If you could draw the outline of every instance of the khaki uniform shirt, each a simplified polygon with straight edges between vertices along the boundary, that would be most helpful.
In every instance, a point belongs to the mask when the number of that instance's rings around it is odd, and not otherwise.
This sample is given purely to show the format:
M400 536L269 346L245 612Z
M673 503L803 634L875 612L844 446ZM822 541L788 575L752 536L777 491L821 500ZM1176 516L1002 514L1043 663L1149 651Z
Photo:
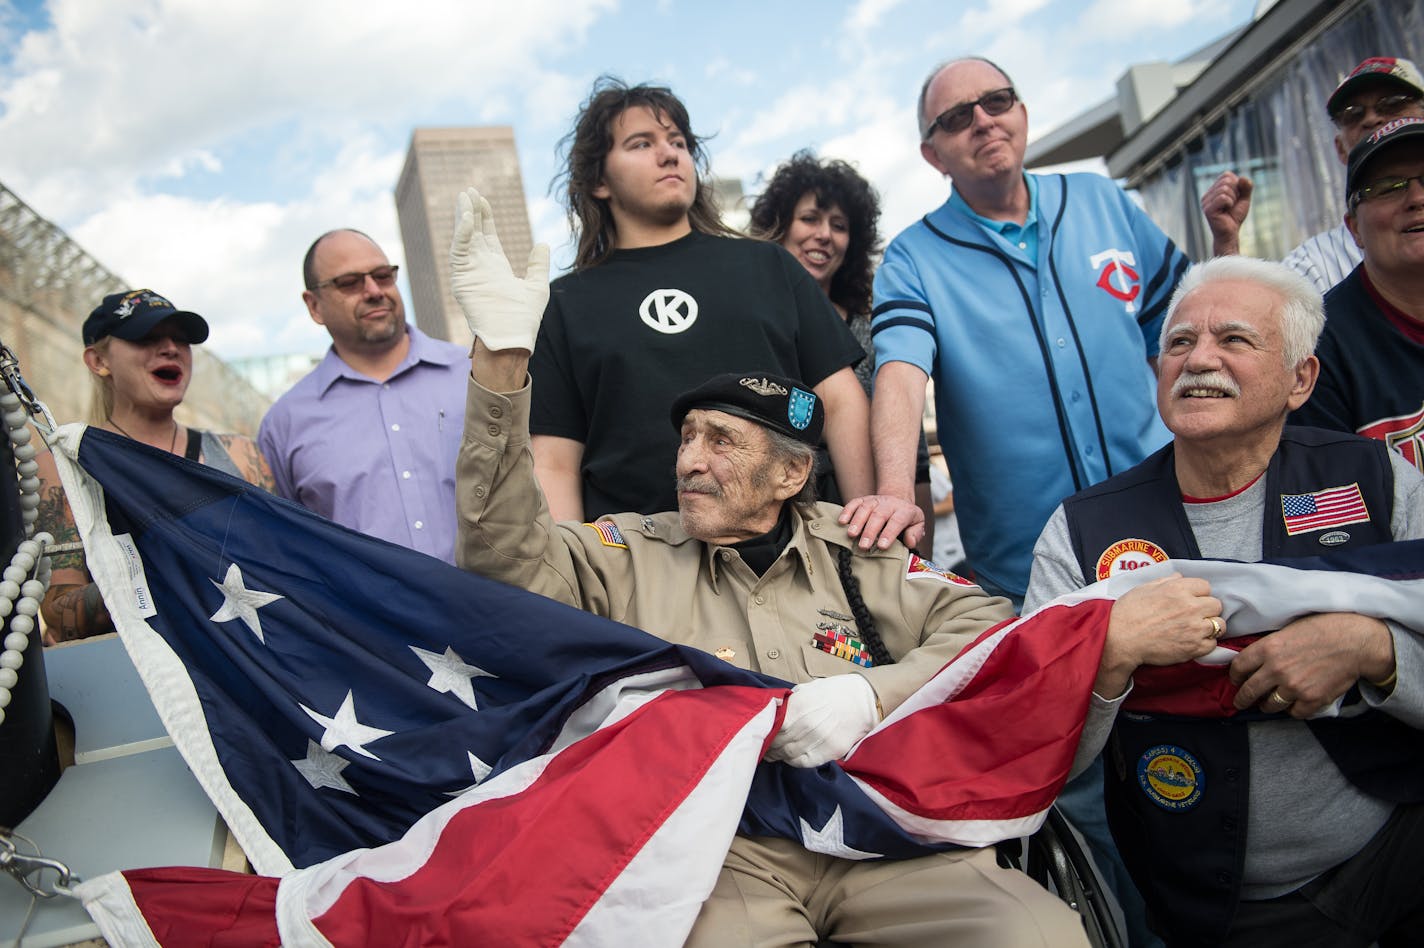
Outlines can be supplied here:
M717 655L738 666L794 682L856 671L869 681L886 713L902 702L983 631L1014 614L1006 599L990 596L968 581L931 568L898 542L886 550L860 551L836 520L841 508L827 503L793 513L793 538L765 575L758 577L733 549L705 543L685 534L675 513L610 515L593 524L554 523L535 479L528 443L529 385L509 396L493 394L472 381L467 398L465 436L457 461L458 563L464 568ZM837 571L836 550L853 550L853 573L894 665L865 668L816 647L817 632L856 633L856 625Z

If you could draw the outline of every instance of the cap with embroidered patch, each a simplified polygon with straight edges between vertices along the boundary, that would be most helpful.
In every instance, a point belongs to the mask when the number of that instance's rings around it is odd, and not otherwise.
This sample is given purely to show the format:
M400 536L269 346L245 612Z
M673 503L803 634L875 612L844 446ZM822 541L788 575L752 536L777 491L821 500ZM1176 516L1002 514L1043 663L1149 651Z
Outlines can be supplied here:
M803 383L790 378L762 373L726 373L712 378L696 388L677 397L672 405L671 418L675 428L680 428L688 412L695 408L723 411L758 423L801 442L814 446L820 444L824 423L824 410L819 398Z
M1394 57L1371 57L1360 62L1340 84L1326 102L1327 113L1333 117L1342 106L1343 99L1367 81L1379 79L1387 80L1404 87L1409 92L1424 97L1424 77L1411 60Z
M1376 129L1353 148L1348 158L1345 193L1347 204L1364 184L1363 173L1367 165L1381 152L1407 140L1419 141L1424 139L1424 118L1406 117L1392 120Z
M209 328L204 318L194 312L177 309L170 301L149 289L137 289L109 295L93 310L83 324L82 336L85 346L91 345L109 335L132 342L141 341L166 319L175 318L182 328L186 341L192 344L200 344L208 338Z

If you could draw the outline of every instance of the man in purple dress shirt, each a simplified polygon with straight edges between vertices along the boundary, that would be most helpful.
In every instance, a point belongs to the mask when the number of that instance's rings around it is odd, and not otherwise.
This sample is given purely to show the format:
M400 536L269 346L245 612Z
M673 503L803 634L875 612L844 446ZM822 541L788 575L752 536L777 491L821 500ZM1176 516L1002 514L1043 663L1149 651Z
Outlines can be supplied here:
M356 230L341 229L322 235L310 246L303 263L304 301L312 320L329 331L333 343L322 362L274 404L261 423L257 442L274 473L278 494L348 527L453 562L455 531L455 462L461 438L469 357L462 347L430 338L406 322L394 267L373 240Z

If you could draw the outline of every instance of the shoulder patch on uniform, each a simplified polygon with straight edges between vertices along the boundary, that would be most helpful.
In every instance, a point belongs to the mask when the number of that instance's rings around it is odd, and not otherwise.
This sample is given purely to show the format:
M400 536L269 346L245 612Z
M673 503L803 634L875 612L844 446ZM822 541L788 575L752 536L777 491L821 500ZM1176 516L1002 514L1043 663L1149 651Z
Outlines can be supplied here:
M976 583L951 571L939 567L915 553L911 552L909 558L906 576L907 580L924 579L932 579L952 584L970 587L977 587Z
M1103 552L1096 563L1096 580L1104 580L1117 573L1134 570L1170 559L1164 549L1152 541L1138 538L1125 538L1114 543Z
M601 520L596 522L584 524L598 533L601 543L605 546L627 549L627 544L618 527L611 521Z

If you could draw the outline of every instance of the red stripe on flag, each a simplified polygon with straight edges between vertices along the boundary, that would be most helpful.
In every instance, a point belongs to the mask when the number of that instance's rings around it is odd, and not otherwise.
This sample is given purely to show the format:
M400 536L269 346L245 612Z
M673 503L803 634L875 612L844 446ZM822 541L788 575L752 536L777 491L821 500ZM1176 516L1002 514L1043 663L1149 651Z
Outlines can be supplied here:
M1134 671L1132 692L1123 703L1124 709L1137 712L1197 717L1229 717L1238 713L1233 701L1239 688L1228 678L1229 665L1213 665L1192 661L1164 667L1143 666ZM1239 652L1260 639L1263 635L1248 635L1220 641L1218 646Z
M556 945L569 935L633 857L696 786L730 740L772 700L789 692L735 687L665 693L622 720L587 737L556 755L534 785L520 793L456 811L425 864L398 883L356 878L315 924L336 945L499 944Z
M844 767L900 808L930 820L1001 820L1025 817L1045 810L1059 794L1078 744L1113 602L1109 600L1091 600L1070 606L1049 606L1021 621L998 644L967 685L951 700L919 711L864 740ZM939 674L951 673L963 653Z
M274 913L279 880L269 877L248 875L222 870L198 868L158 868L126 871L122 874L130 889L134 902L157 941L166 948L264 948L281 944Z

